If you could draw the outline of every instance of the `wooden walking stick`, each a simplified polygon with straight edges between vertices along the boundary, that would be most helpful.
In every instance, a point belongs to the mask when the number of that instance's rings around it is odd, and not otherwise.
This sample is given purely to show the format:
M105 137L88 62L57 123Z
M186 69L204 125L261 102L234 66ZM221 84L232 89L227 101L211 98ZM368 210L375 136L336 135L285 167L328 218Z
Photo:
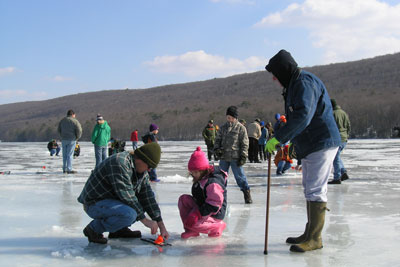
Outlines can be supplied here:
M268 253L268 234L269 218L269 214L270 196L270 187L271 169L271 153L268 153L268 169L267 188L267 193L266 212L266 216L265 235L264 254L267 255Z

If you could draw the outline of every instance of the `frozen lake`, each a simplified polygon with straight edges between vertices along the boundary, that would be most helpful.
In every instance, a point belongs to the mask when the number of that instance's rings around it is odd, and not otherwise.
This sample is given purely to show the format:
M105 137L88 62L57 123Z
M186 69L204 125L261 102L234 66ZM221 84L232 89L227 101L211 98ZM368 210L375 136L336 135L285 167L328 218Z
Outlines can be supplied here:
M0 175L0 266L203 266L372 266L400 266L400 200L400 139L383 140L351 140L342 154L350 179L339 185L328 185L328 208L323 235L324 249L300 254L291 253L285 241L288 236L295 236L302 233L306 222L305 201L302 190L300 173L291 170L284 176L275 176L276 166L272 166L272 176L268 255L263 254L264 242L267 164L246 164L244 168L252 189L253 205L246 205L231 173L228 188L228 210L225 220L227 227L221 238L213 239L205 235L195 239L181 240L179 235L183 230L177 206L178 196L190 192L191 181L187 176L187 161L198 144L206 151L204 142L160 142L163 152L158 170L161 182L153 185L163 216L165 224L171 236L169 241L173 246L160 248L139 240L110 240L107 245L90 244L81 232L90 220L76 199L95 164L93 146L89 143L81 142L81 156L73 160L73 169L79 172L73 175L62 174L62 157L50 157L46 147L47 143L0 143L0 171L11 171L10 175ZM141 230L144 237L151 237L150 232L139 222L130 228Z

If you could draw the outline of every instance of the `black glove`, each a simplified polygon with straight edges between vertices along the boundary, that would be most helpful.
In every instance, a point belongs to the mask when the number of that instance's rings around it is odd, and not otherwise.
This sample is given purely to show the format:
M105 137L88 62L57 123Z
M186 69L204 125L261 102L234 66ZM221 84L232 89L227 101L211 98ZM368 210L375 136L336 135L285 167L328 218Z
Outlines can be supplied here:
M239 167L244 165L246 162L246 156L242 155L241 157L240 155L240 158L237 162L237 166Z

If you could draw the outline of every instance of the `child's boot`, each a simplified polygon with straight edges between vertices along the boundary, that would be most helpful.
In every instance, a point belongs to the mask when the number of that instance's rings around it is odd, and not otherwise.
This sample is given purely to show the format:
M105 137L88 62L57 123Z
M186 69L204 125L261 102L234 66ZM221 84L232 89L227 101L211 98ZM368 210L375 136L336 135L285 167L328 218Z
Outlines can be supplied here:
M181 236L182 239L187 239L191 237L195 237L199 236L199 233L197 232L192 231L185 228L185 232L182 233Z
M211 230L208 235L210 237L219 237L221 236L223 231L226 227L226 223L222 221L220 222L219 223L215 225L215 229Z

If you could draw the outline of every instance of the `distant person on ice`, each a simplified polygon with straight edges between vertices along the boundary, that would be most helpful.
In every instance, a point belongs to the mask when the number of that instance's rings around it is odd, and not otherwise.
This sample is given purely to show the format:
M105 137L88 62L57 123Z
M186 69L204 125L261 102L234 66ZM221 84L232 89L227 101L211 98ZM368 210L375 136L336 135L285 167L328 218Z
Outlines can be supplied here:
M341 140L341 145L340 145L337 153L333 162L334 174L334 179L327 184L341 184L341 181L345 181L345 180L349 179L347 172L341 159L340 155L347 143L351 127L350 121L347 113L337 104L335 99L331 99L331 103L333 108L333 114L340 134Z
M58 144L56 139L52 139L48 144L47 147L50 153L50 156L57 155L55 156L59 156L59 153L61 149Z
M208 160L211 161L214 154L213 150L215 141L216 133L217 132L215 127L214 124L213 120L209 120L207 125L203 130L202 135L206 144L207 148ZM215 155L214 158L215 160Z
M269 60L266 70L273 74L273 80L279 83L283 88L283 93L287 123L276 131L274 137L267 142L267 149L269 153L275 151L277 145L284 144L290 140L294 144L298 160L301 160L302 168L304 192L307 203L308 222L304 233L298 237L290 237L285 241L291 245L290 250L294 252L303 252L322 248L322 242L321 233L324 225L327 200L327 184L329 175L332 169L332 163L341 143L339 132L334 119L329 95L322 81L313 74L299 68L289 52L281 50Z
M142 146L132 152L127 151L115 154L108 158L91 173L78 199L79 202L83 204L85 212L93 219L86 227L83 231L84 235L88 237L89 242L106 244L108 239L103 236L103 232L109 232L108 238L134 238L141 237L140 231L131 231L128 227L137 221L141 221L145 226L151 229L151 234L156 234L159 227L160 233L164 239L168 239L169 235L164 225L161 215L160 209L149 181L148 169L156 167L160 161L161 151L160 146L156 143L150 143ZM145 213L149 215L151 219L146 218Z
M219 165L222 171L229 172L229 167L231 167L237 184L244 195L245 204L251 204L252 200L250 192L250 188L247 181L247 178L242 167L246 161L248 153L249 141L246 128L238 120L238 111L236 106L229 106L226 112L226 117L227 121L218 132L215 143L214 148L215 155L220 159Z
M153 143L158 143L158 140L156 136L157 135L159 131L159 127L156 125L157 124L151 123L149 127L149 132L142 136L142 140L144 144ZM153 182L160 182L160 179L158 179L156 170L157 169L153 168L149 171L150 181Z
M136 150L138 146L138 131L136 128L131 134L130 140L132 143L133 150Z
M247 128L247 132L249 139L249 146L248 155L250 163L260 163L259 159L258 158L258 141L261 136L261 129L260 120L261 119L257 118L253 122L249 124Z
M178 206L185 231L180 235L184 239L199 236L199 233L208 234L209 237L220 237L227 224L223 220L225 215L227 203L226 197L227 173L221 170L217 167L210 165L205 154L198 146L195 152L194 150L188 163L188 169L193 179L193 183L190 195L185 194L180 196Z
M76 141L76 144L74 149L73 158L79 157L80 155L80 146L78 141Z
M105 121L102 115L98 114L96 120L96 124L92 132L91 140L94 145L94 149L96 162L96 167L104 160L107 158L107 149L108 143L110 139L111 133L111 129L107 122L108 121Z
M82 133L82 129L81 125L77 119L74 111L68 109L67 116L62 119L59 123L58 128L58 133L60 134L62 142L63 167L63 173L72 174L77 172L72 169L72 162L76 141L81 137Z

